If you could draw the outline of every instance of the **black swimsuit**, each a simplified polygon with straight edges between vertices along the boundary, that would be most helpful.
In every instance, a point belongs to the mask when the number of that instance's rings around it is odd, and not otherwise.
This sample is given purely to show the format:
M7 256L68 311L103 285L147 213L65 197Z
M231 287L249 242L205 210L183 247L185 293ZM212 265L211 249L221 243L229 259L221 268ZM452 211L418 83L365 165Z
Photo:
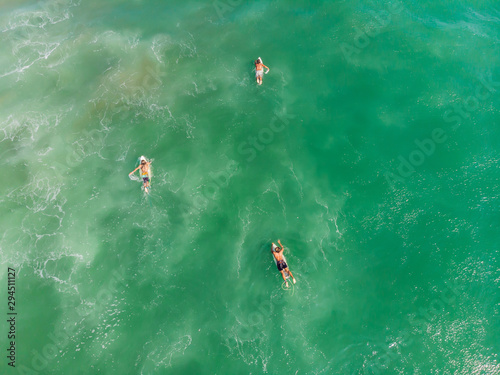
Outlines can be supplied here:
M287 268L287 265L285 261L284 260L280 260L278 261L277 262L277 267L279 271L281 271Z

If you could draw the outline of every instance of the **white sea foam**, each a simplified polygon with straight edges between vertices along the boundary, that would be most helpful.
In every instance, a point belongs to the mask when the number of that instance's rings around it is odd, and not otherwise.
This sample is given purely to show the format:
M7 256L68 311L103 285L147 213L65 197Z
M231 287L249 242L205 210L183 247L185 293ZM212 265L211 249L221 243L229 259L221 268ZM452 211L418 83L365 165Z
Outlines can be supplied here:
M45 132L58 126L61 117L57 114L52 115L41 112L34 112L28 111L23 113L9 115L6 120L0 123L0 129L3 133L2 139L0 139L0 143L6 140L21 142L25 145L32 143L29 141L34 141L40 128Z
M301 199L302 200L304 196L303 191L302 185L299 180L294 170L293 166L293 162L292 162L289 168L297 183L299 188L299 192Z
M43 63L48 60L59 47L67 37L66 33L61 33L59 24L70 19L72 15L70 9L75 5L70 2L65 3L57 2L48 2L40 4L42 9L35 10L26 8L10 14L6 22L2 23L0 27L4 36L9 42L11 50L7 57L10 62L11 68L3 72L0 72L0 78L16 74L18 80L28 70L35 65L43 64L53 67L65 61L63 57L59 57L59 62Z
M63 212L61 207L65 204L66 199L59 196L62 184L51 180L42 174L32 176L30 182L23 186L8 193L7 195L12 201L17 202L25 207L34 213L41 212L50 209L51 212Z
M170 36L166 34L160 34L153 37L152 44L151 48L157 60L162 64L168 64L168 60L165 55L175 44Z
M153 341L145 344L145 348L148 353L145 359L145 362L141 373L150 373L151 371L156 372L173 366L172 362L181 357L192 342L192 338L190 334L184 334L176 338L179 340L167 345L170 340L167 338L172 335L165 333L160 329Z

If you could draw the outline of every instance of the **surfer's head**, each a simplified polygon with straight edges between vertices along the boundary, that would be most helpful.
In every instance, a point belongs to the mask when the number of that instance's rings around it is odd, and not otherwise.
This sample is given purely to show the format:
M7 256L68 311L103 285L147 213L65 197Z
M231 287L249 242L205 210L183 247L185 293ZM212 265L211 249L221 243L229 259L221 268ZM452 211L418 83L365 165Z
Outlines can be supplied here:
M144 158L141 162L141 166L142 165L146 164L146 160Z

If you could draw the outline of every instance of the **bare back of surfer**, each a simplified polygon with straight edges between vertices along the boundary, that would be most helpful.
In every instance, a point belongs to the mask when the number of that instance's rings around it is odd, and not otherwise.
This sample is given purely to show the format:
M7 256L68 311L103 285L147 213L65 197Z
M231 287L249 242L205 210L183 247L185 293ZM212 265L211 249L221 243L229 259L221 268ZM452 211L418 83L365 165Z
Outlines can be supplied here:
M281 274L285 282L286 287L288 287L288 281L287 283L285 272L289 274L292 279L294 284L296 283L296 280L291 272L288 267L288 266L285 261L283 256L283 252L284 248L279 239L278 240L278 244L281 246L278 246L273 243L272 242L271 250L273 255L276 260L277 264L277 267Z
M268 69L267 70L266 74L268 73L270 69L265 65L263 63L261 58L260 57L253 63L255 63L256 77L256 81L260 86L262 83L262 77L264 72L264 68Z

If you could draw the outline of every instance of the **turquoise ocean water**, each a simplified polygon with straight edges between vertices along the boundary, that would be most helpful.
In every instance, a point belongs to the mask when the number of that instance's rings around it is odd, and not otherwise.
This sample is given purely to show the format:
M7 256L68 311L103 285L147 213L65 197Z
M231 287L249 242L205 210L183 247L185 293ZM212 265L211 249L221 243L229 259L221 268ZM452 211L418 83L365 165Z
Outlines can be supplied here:
M271 1L1 0L0 5L0 155L5 168L0 183L0 320L1 374L500 374L500 328L499 199L500 9L496 2ZM15 367L9 366L8 267L16 269ZM280 238L291 270L299 282L292 288L284 289L268 248ZM138 181L127 178L141 154L153 160L152 191L147 197ZM255 84L252 61L260 56L270 69L261 87Z

